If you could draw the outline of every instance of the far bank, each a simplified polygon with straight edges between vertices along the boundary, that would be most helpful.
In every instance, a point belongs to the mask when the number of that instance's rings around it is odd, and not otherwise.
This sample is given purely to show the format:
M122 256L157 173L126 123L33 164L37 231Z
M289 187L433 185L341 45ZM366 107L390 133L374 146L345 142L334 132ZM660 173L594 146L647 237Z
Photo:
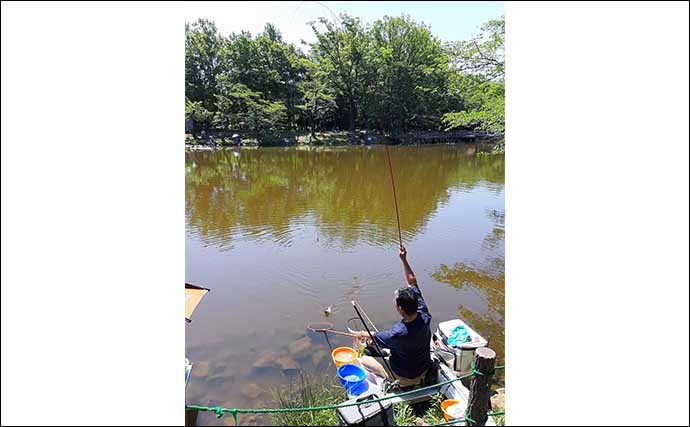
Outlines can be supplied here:
M268 147L273 146L337 146L386 144L393 145L451 144L463 144L476 145L490 150L495 147L501 138L495 135L469 130L458 130L450 132L434 131L416 131L393 133L383 135L373 130L358 130L353 132L349 131L334 130L330 131L310 133L306 132L299 133L295 132L275 137L267 136L259 137L255 134L251 133L242 134L210 133L203 132L197 135L189 133L185 135L185 144L189 146L219 147L226 146Z

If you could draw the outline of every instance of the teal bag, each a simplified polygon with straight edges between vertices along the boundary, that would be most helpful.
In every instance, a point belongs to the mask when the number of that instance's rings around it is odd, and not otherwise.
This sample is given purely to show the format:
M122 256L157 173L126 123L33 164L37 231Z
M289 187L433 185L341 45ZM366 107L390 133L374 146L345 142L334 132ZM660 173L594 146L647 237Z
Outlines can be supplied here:
M448 344L451 346L457 346L460 344L471 341L471 338L465 327L461 325L454 327L448 339Z

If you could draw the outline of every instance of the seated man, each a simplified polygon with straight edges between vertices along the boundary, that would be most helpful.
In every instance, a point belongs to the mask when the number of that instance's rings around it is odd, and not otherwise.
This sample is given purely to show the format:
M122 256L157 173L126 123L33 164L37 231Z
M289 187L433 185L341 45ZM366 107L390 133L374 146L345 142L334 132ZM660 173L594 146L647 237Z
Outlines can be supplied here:
M408 286L396 291L396 307L402 318L390 330L377 332L372 336L380 348L390 350L389 364L396 378L391 378L387 372L380 354L375 354L375 349L368 348L366 352L373 355L362 356L361 362L364 367L378 376L387 378L391 380L400 379L400 387L407 387L419 384L431 363L430 357L431 317L418 286L417 281L407 261L405 247L401 246L399 254L403 265ZM356 334L361 338L369 338L367 331L361 331Z

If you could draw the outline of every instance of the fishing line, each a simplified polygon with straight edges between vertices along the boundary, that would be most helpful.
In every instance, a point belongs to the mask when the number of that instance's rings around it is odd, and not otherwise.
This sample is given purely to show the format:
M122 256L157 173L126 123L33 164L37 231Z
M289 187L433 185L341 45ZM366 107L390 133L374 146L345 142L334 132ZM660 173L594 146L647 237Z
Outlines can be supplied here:
M391 161L388 146L388 144L386 144L384 139L384 146L388 162L392 186L396 215L398 232L399 236L399 244L402 249L401 225L400 224L399 215L396 192L393 174Z

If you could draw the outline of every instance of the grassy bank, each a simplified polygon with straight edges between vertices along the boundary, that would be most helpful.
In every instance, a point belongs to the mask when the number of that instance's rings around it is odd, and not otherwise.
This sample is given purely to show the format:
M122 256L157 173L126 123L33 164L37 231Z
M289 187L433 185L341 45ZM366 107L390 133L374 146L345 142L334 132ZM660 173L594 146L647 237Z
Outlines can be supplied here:
M317 376L302 374L291 384L274 390L274 395L282 408L312 407L330 405L336 405L345 401L347 397L343 387L333 378L329 376ZM411 405L404 403L394 405L394 412L395 424L399 426L427 426L446 422L439 404L444 400L444 396L439 393L426 403ZM280 413L272 414L273 425L280 426L334 426L339 424L335 410L324 410L322 411L286 413ZM493 417L496 425L501 426L505 425L504 415ZM493 408L497 411L505 408Z
M276 389L274 394L281 408L312 407L337 404L346 400L347 396L343 388L335 379L325 376L316 376L301 374L290 385ZM322 410L324 411L281 413L272 414L273 425L280 426L337 426L338 422L335 410Z

